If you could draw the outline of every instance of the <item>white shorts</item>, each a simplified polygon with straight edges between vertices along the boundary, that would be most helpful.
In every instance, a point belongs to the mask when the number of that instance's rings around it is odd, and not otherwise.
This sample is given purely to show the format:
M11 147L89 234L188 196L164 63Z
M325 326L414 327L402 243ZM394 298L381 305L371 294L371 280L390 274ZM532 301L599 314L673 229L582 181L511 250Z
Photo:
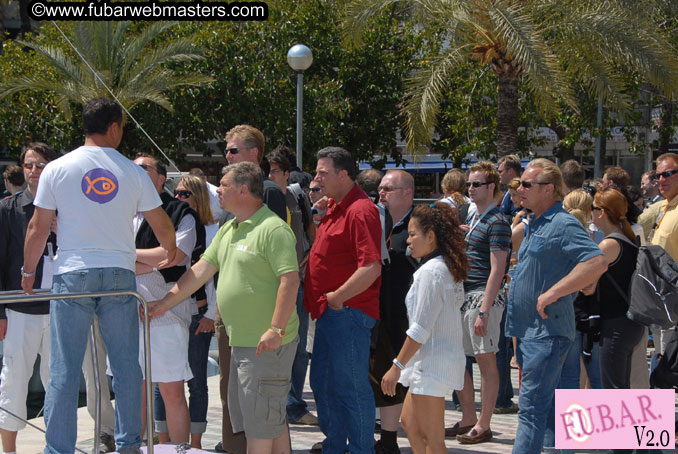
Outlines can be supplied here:
M3 360L2 371L0 375L0 407L4 408L26 420L27 412L26 401L29 380L32 376L37 355L40 354L40 376L45 390L50 377L49 361L50 343L50 314L38 315L25 314L7 308L7 331L3 346ZM10 431L17 431L26 427L24 422L0 410L0 428Z
M432 377L422 376L415 377L413 374L403 379L402 376L399 382L404 386L409 387L409 392L413 394L444 398L449 391L453 391L450 386Z
M164 383L189 380L193 377L188 360L188 342L189 338L188 328L181 324L150 326L151 348L151 364L152 382L157 383ZM139 332L140 336L139 343L139 361L145 380L145 363L143 329L143 324L140 324Z

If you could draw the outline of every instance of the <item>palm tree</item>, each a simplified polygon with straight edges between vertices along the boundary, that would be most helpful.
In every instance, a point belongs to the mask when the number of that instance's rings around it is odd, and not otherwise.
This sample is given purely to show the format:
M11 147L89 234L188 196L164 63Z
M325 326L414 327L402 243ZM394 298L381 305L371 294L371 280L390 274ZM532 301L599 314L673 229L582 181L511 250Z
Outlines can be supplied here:
M418 153L430 142L443 93L449 78L455 68L470 58L492 69L498 80L496 147L499 155L515 153L517 144L519 89L530 89L538 108L547 118L563 103L576 110L572 79L589 88L593 93L602 94L608 105L618 109L629 109L634 101L625 94L622 74L631 71L639 74L670 97L678 85L678 61L676 53L654 20L661 9L672 8L667 0L483 0L354 0L348 8L344 24L347 43L359 46L362 31L372 16L384 10L404 5L405 11L425 30L441 30L446 43L435 58L422 62L422 69L410 79L403 109L408 150Z
M166 94L170 90L182 86L196 86L211 82L213 78L195 73L167 68L167 63L183 63L200 60L202 51L188 38L178 38L165 41L158 40L159 36L177 24L169 22L157 22L134 33L130 31L131 22L83 21L75 24L70 39L76 55L70 55L64 52L61 47L25 42L20 42L45 58L56 71L56 79L44 74L25 75L0 84L0 99L23 90L49 91L54 95L58 108L70 118L70 104L83 105L92 98L110 95L104 83L128 110L141 103L150 101L172 112L172 107Z

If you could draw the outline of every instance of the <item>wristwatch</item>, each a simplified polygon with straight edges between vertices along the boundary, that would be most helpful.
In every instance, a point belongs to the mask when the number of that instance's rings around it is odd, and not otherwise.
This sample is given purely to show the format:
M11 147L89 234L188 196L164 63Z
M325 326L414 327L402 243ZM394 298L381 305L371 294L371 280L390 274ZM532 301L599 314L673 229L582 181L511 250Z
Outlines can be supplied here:
M22 277L26 278L34 276L36 273L35 271L31 273L28 273L24 272L24 268L22 265L20 269L21 275Z
M270 329L281 337L281 338L284 337L285 333L285 329L276 327L275 326L271 326Z
M479 311L478 316L479 318L484 319L489 317L489 312L487 312Z

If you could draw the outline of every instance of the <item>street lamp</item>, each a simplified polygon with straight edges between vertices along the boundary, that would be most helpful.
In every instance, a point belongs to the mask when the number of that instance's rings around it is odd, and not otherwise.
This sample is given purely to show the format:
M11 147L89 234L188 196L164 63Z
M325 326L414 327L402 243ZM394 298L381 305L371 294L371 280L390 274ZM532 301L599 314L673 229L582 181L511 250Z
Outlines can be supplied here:
M307 69L312 65L313 57L311 50L306 46L302 44L297 44L290 48L287 54L287 61L290 67L297 72L297 142L296 146L297 160L297 165L301 170L302 166L302 143L303 103L303 71Z

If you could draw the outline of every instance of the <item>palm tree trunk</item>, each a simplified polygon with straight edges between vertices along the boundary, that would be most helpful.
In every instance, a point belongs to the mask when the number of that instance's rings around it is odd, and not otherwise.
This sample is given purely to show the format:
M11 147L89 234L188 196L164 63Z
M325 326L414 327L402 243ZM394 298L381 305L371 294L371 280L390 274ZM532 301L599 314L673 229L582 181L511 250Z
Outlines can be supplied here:
M507 72L503 71L498 74L499 83L497 107L497 137L496 144L498 157L517 153L517 135L519 111L519 104L518 106L519 94L518 88L519 82L519 78L513 71Z

